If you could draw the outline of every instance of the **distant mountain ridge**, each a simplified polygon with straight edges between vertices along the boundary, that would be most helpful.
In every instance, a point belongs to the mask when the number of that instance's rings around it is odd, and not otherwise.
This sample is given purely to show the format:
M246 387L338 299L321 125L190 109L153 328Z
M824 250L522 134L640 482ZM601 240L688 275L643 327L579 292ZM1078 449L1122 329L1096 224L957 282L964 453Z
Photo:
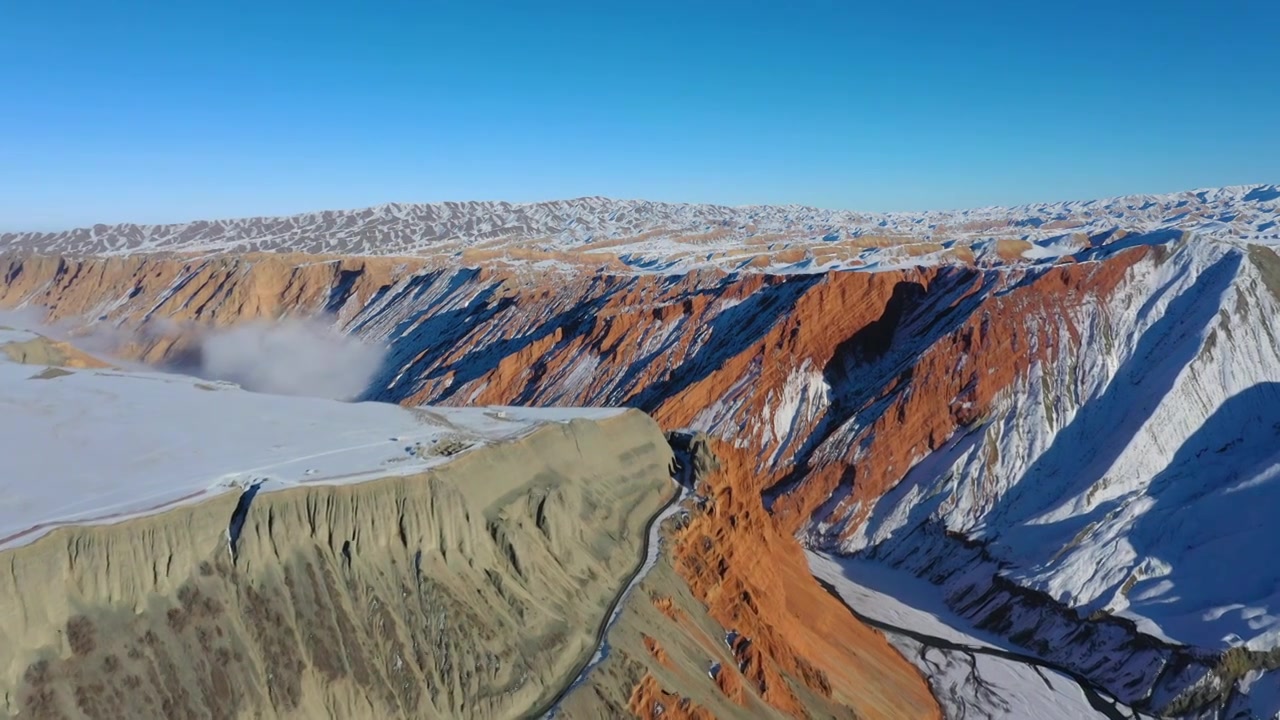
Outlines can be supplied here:
M644 664L652 674L599 672L616 707L678 708L686 697L718 717L804 716L786 678L806 679L813 698L840 698L838 675L806 669L834 657L832 647L871 648L856 638L834 643L817 595L803 590L807 565L799 552L772 553L792 538L839 561L826 580L857 588L856 609L888 599L914 611L887 617L918 647L896 641L952 718L1058 717L1274 718L1280 711L1280 574L1271 560L1280 550L1272 519L1280 499L1280 256L1280 189L1265 185L1115 199L938 213L874 215L782 207L730 208L588 199L518 206L499 203L402 205L265 220L145 228L163 242L93 257L19 249L0 253L0 307L40 311L43 323L116 341L119 357L165 366L187 361L202 329L281 318L316 317L387 352L363 398L416 406L628 406L650 413L663 429L691 429L712 436L724 465L672 541L664 591L631 607L649 617L609 657ZM335 254L393 232L413 251ZM963 635L1000 649L1000 657L938 642ZM871 697L880 684L847 678L848 697ZM667 673L666 659L681 656L694 673ZM99 240L124 237L105 225L92 233ZM692 644L682 628L706 627Z
M84 255L115 255L156 252L290 252L395 256L446 253L478 248L530 247L544 251L577 252L634 250L652 256L681 251L683 245L715 246L726 243L782 243L797 247L870 238L966 245L988 239L1043 240L1078 233L1093 235L1107 231L1152 232L1168 227L1218 237L1264 240L1280 239L1280 185L1242 185L1155 195L1133 195L1107 199L940 211L880 213L822 209L793 205L726 206L609 199L597 197L519 204L496 201L479 201L414 204L393 203L360 209L159 225L117 224L54 232L0 233L0 248Z

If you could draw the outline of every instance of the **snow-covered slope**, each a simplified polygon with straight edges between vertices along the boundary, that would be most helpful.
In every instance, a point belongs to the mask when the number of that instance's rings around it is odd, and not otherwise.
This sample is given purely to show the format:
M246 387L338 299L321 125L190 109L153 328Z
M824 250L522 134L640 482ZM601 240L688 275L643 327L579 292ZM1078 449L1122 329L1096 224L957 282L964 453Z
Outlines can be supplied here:
M41 338L24 331L0 329L0 356L22 359L0 363L0 616L0 715L7 717L260 717L501 718L537 716L590 660L601 626L644 559L646 526L674 496L670 448L654 420L637 411L500 408L432 409L266 395L177 375L124 371L91 362L72 368L48 365Z
M320 399L249 393L232 384L156 372L131 372L107 368L53 370L0 360L0 456L7 458L0 510L0 549L29 543L58 525L113 522L195 501L214 494L253 487L268 491L301 484L342 483L421 472L471 448L524 436L543 423L581 418L604 419L621 411L607 409L454 408L414 409L374 402L352 404ZM35 336L26 331L0 330L0 345L28 340Z
M1099 610L1134 618L1144 631L1195 645L1248 642L1270 647L1280 640L1280 589L1267 577L1274 541L1269 518L1280 499L1280 359L1274 319L1280 316L1280 300L1268 289L1262 273L1274 272L1276 259L1254 265L1247 252L1213 243L1187 246L1160 263L1133 269L1134 280L1105 307L1087 309L1074 319L1083 332L1078 353L1063 353L1006 393L984 425L964 431L918 465L891 493L878 502L857 534L841 545L846 552L884 544L928 515L943 522L947 529L986 543L991 552L1012 565L1002 574L1087 613ZM1250 549L1227 564L1219 561L1227 548ZM1064 323L1063 318L1028 318L1033 323Z
M1274 649L1280 645L1280 591L1273 559L1279 548L1273 520L1280 503L1280 352L1275 319L1280 316L1280 260L1270 249L1191 241L1136 264L1104 303L1024 318L1033 341L1056 349L1039 355L1026 374L998 395L985 415L915 461L895 488L869 503L841 503L807 531L814 545L871 556L939 582L954 607L1062 663L1087 669L1128 702L1146 702L1155 708L1193 708L1196 691L1228 697L1240 673L1196 656L1236 648L1242 668L1274 667ZM1036 598L1054 601L1075 616L1044 612ZM1201 649L1185 656L1176 646ZM1107 621L1088 629L1086 619ZM1239 685L1232 696L1248 700Z
M881 218L826 239L836 213L790 208L721 209L591 200L533 206L453 206L448 217L484 217L444 240L438 255L416 259L313 258L293 255L73 258L10 253L4 257L2 303L47 306L54 320L97 319L141 336L134 356L162 362L184 347L163 329L325 313L342 330L390 347L369 396L407 404L630 405L652 413L665 427L691 427L720 436L749 457L778 525L824 551L850 553L935 581L956 613L1026 652L1077 672L1143 712L1270 713L1280 686L1280 605L1270 520L1278 501L1280 257L1276 252L1277 187L1256 186L1153 197ZM188 243L173 230L146 249L310 249L298 239L313 231L290 226L265 244L213 228ZM381 208L350 227L408 227L399 245L335 244L320 249L415 253L436 236L409 223L408 208ZM520 228L478 241L498 219L525 212ZM497 266L466 259L489 240ZM356 237L344 230L320 228L318 237ZM618 264L576 262L613 254ZM705 264L743 272L690 271Z
M970 626L942 603L938 589L914 577L887 572L876 564L810 552L808 557L811 570L852 609L876 627L925 674L948 717L969 720L1022 720L1033 717L1045 720L1074 720L1121 717L1135 720L1151 717L1124 706L1107 692L1065 668L1055 667L1008 646L1007 641Z
M391 204L358 210L314 212L289 217L204 221L173 225L102 225L56 233L13 233L0 235L0 247L49 253L92 254L249 252L254 251L403 256L462 256L463 252L543 263L549 269L564 261L563 253L585 260L613 257L635 272L670 272L702 264L736 267L755 256L770 256L769 266L803 272L832 267L891 267L948 260L1043 260L1071 254L1095 244L1133 242L1125 236L1170 232L1271 242L1280 237L1280 186L1256 185L1098 200L913 213L875 213L829 210L798 206L719 206L589 198L527 204L468 202L428 204Z

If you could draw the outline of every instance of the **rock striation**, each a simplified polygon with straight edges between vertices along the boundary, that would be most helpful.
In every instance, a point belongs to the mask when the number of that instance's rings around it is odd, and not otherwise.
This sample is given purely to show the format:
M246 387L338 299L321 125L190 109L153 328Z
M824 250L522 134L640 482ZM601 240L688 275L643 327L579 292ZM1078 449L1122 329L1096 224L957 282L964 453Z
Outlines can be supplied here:
M27 718L214 717L521 717L566 684L595 649L595 632L615 595L641 561L644 525L675 492L668 473L672 454L653 420L630 411L609 419L544 425L525 438L477 449L423 474L340 485L288 488L251 497L229 495L109 525L62 527L23 547L0 552L0 603L6 619L0 630L0 684L5 714ZM233 554L227 527L240 515Z
M615 673L617 687L647 688L639 706L608 692L610 708L643 711L649 701L722 715L735 708L793 714L824 694L802 678L824 650L790 630L785 612L753 613L750 603L781 592L752 562L805 565L764 539L797 537L808 548L857 556L937 583L951 610L1019 648L1078 674L1127 705L1147 713L1271 715L1280 710L1274 571L1263 562L1273 548L1265 509L1274 505L1280 374L1280 264L1274 231L1280 193L1262 186L1162 196L963 212L923 219L918 233L875 238L860 218L841 220L794 210L728 212L586 201L548 208L384 208L362 217L398 227L461 222L460 247L428 253L409 232L386 249L411 248L414 256L361 258L297 253L313 224L340 246L360 217L300 218L255 253L176 252L214 237L240 249L244 229L140 229L129 237L182 241L153 252L72 257L45 254L130 230L20 238L0 260L0 306L34 305L90 334L109 327L120 355L166 366L198 352L200 330L250 319L326 315L335 327L388 348L367 398L413 405L631 406L652 414L663 428L690 428L715 436L734 481L712 492L688 522L701 536L670 535L666 588L654 591L644 618L695 617L703 637L750 627L759 641L745 673L722 672L739 661L721 656L716 695L673 676L661 657L681 668L711 652L636 626L628 654L647 669ZM820 250L843 243L856 252L836 262ZM1212 559L1238 557L1245 571L1226 572ZM711 216L733 226L705 228Z

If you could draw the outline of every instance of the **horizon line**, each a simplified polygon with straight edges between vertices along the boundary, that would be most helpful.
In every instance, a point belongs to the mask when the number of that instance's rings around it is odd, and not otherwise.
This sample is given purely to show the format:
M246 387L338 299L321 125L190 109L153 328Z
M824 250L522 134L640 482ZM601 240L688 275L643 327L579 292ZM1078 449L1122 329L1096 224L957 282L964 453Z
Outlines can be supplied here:
M884 211L812 205L801 203L745 203L739 204L704 202L652 200L641 197L616 197L605 195L586 195L524 201L513 201L498 199L440 200L424 201L389 201L368 205L317 209L271 214L252 214L197 218L171 222L144 222L128 221L71 226L48 230L12 230L0 228L0 237L15 235L54 235L98 228L140 227L145 228L180 226L198 223L220 223L279 220L326 213L353 213L393 206L419 207L453 205L506 205L512 207L525 207L595 200L616 203L644 203L667 206L716 208L734 210L761 208L792 208L837 213L862 214L876 216L914 216L937 213L941 214L996 210L1010 211L1040 206L1072 203L1081 204L1141 197L1162 197L1216 191L1242 191L1263 188L1280 188L1280 181L1199 187L1162 192L1136 192L1117 195L1035 201L1015 204L994 204L974 206Z

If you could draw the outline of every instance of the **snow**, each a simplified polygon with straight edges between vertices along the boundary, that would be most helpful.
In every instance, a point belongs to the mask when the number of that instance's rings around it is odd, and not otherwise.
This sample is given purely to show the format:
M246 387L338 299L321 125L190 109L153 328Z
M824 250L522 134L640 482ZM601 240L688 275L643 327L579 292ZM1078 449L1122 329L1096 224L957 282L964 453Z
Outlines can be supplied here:
M542 424L611 417L622 411L610 409L454 408L409 409L384 403L354 403L250 393L234 385L163 373L77 369L56 377L40 378L41 367L0 361L0 456L7 459L0 501L0 549L26 544L59 525L117 521L261 483L263 491L316 483L346 484L389 476L413 474L449 459L431 449L446 440L473 447L523 436ZM22 337L6 330L0 342Z
M212 253L254 251L298 252L317 246L332 254L432 257L460 264L464 249L482 248L509 265L525 265L542 276L575 270L571 259L592 264L615 255L634 273L676 275L707 266L738 272L819 273L837 270L874 271L955 261L933 246L984 248L1001 239L1023 240L1032 245L1022 256L1025 262L1049 262L1094 243L1124 247L1135 242L1166 242L1171 231L1196 233L1201 237L1280 245L1280 189L1273 185L1254 185L1165 194L978 209L888 213L830 210L793 206L719 206L589 198L522 204L487 202L386 205L358 210L212 221L196 225L118 225L51 233L11 233L0 235L0 247L49 253L120 255L153 252ZM526 261L504 254L509 249L554 254ZM775 252L806 250L802 261L770 257ZM817 258L836 249L846 259ZM754 265L751 258L762 256L770 262ZM911 244L923 253L903 252Z
M1079 351L1064 352L1055 366L1040 366L1001 398L984 426L964 431L922 460L869 511L867 523L840 543L846 553L877 547L880 554L907 557L895 544L923 522L939 522L948 530L983 542L1002 568L1000 575L1087 614L1100 610L1134 620L1143 632L1171 641L1216 649L1243 642L1258 649L1280 645L1280 590L1270 558L1280 551L1272 517L1280 499L1280 349L1272 333L1280 307L1243 251L1222 243L1181 243L1167 258L1142 261L1105 307L1085 306L1073 320L1080 332ZM1062 323L1062 318L1028 317L1027 323Z
M1071 235L1064 235L1059 237L1033 242L1031 247L1021 253L1023 258L1031 260L1053 260L1080 252L1083 248Z
M876 563L851 559L837 559L823 553L807 552L810 571L834 590L846 604L863 616L877 622L892 644L923 671L948 718L1076 720L1108 717L1093 706L1078 680L1030 657L1023 655L996 637L976 629L950 611L936 587L904 572L890 570ZM1127 717L1133 716L1131 710L1104 697ZM905 632L894 632L891 628L900 628Z
M810 360L805 359L801 366L792 371L784 384L780 397L774 397L772 392L766 402L764 417L772 416L772 420L765 430L773 435L765 437L765 446L777 447L773 461L776 465L781 454L786 451L793 442L800 442L829 405L831 389L822 372L815 368ZM776 400L776 409L771 408Z
M1255 670L1249 672L1240 684L1240 692L1233 695L1225 711L1220 715L1224 718L1269 718L1273 720L1280 717L1280 673Z
M1150 254L1131 268L1114 292L1095 302L1082 302L1060 314L1028 313L1024 319L1034 343L1051 343L1053 351L997 396L981 423L957 430L954 436L918 459L891 490L862 505L829 501L803 532L809 547L851 554L893 571L921 577L951 615L1001 628L1002 636L1024 651L1080 671L1128 701L1163 707L1195 682L1207 681L1212 653L1242 645L1258 652L1280 647L1280 589L1273 560L1280 548L1273 521L1280 494L1280 354L1275 323L1280 304L1264 273L1274 267L1264 251L1192 238L1169 241L1165 252ZM1247 693L1237 688L1234 703L1275 713L1278 681L1268 672ZM860 442L855 422L828 441L846 448ZM915 602L895 586L877 589Z

